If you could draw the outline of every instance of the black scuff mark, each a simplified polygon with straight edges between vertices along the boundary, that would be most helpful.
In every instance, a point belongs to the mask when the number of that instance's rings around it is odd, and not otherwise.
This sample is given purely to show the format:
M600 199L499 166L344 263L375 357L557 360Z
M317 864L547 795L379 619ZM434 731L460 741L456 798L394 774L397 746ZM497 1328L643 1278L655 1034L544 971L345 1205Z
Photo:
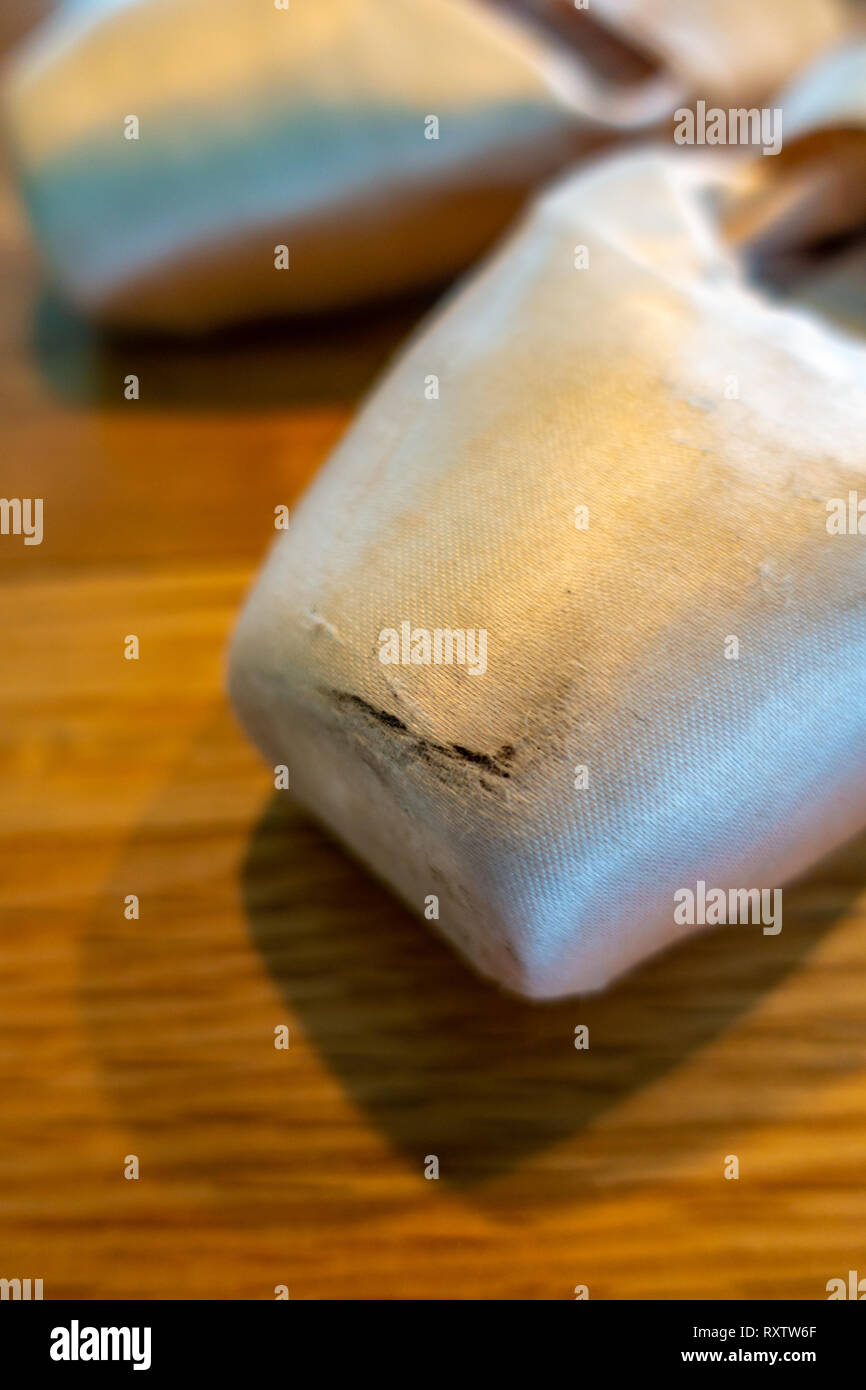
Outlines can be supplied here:
M444 772L443 762L450 769L462 764L465 768L476 768L503 780L511 779L512 773L507 765L515 756L515 747L509 744L504 745L494 754L478 752L459 744L440 744L417 734L399 717L387 711L379 709L354 693L334 690L326 693L340 705L353 707L381 726L404 738L407 749L438 772ZM481 784L485 790L492 790L482 777Z

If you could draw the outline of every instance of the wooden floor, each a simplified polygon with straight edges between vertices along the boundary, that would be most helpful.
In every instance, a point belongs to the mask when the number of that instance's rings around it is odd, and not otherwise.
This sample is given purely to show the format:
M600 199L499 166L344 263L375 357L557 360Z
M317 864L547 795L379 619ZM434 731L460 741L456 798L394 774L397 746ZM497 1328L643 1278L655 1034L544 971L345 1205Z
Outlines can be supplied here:
M0 1277L43 1278L46 1297L269 1298L284 1284L293 1298L571 1299L579 1283L595 1298L824 1298L827 1279L866 1268L866 838L787 893L782 935L707 938L643 969L602 998L534 1008L498 997L281 798L233 723L221 690L226 634L272 530L273 506L291 502L346 426L359 395L417 316L419 305L322 327L248 334L206 349L101 343L41 296L25 232L8 191L0 204L0 405L4 426L2 495L46 498L44 545L0 542L0 841L3 924L0 997ZM126 373L141 375L141 402L122 398ZM578 1023L590 1025L592 1051L573 1048ZM140 661L123 660L124 637L140 636ZM274 1028L290 1027L290 1050L274 1050ZM140 920L125 920L126 895L140 896ZM440 1180L424 1179L425 1156L439 1157ZM739 1156L740 1180L723 1178L730 1154ZM139 1180L123 1177L129 1155L139 1157Z

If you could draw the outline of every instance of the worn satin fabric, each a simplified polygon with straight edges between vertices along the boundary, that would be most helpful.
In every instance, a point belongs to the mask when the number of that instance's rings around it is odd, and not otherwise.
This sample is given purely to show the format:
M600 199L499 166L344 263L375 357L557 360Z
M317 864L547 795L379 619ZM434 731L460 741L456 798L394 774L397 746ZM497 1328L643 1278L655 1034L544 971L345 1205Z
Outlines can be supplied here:
M274 548L239 624L231 659L231 690L241 718L270 761L289 765L293 791L420 914L430 893L440 898L439 928L478 969L508 988L538 999L599 988L648 955L699 928L674 925L674 894L679 887L778 888L866 823L866 539L827 534L827 499L866 493L866 348L816 319L771 305L744 284L707 211L706 164L652 151L618 158L570 178L543 199L491 260L430 321L380 384ZM488 670L475 678L460 666L382 666L377 635L406 619L416 627L487 628ZM574 528L574 507L589 506L589 529ZM589 268L574 269L574 247L589 247ZM424 399L429 375L440 378L439 400ZM588 787L574 790L576 766L588 768ZM739 660L723 655L730 635L739 638Z
M262 314L327 309L443 279L465 266L506 226L529 189L599 142L658 122L689 94L750 101L790 75L805 58L843 33L845 14L836 0L701 0L686 12L671 0L595 0L593 13L656 57L657 75L633 86L599 81L577 51L556 50L531 27L469 0L296 0L286 13L248 0L75 0L25 45L6 80L5 117L30 214L55 283L80 310L123 327L195 331ZM141 139L127 142L121 125L127 113L139 116ZM424 139L424 120L431 113L441 120L439 141ZM275 246L289 247L290 270L274 270Z

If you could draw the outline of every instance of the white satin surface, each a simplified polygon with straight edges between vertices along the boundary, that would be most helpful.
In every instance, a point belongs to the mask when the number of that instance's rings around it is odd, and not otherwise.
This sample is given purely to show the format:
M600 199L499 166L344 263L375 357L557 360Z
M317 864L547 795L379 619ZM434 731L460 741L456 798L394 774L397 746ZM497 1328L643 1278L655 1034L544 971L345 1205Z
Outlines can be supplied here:
M641 960L699 928L674 924L674 892L702 881L721 888L779 888L866 823L866 539L827 533L827 500L866 493L866 349L817 317L772 306L744 284L709 215L703 161L646 150L570 176L540 201L489 261L432 316L375 391L274 547L241 618L231 653L230 689L242 721L270 761L289 765L292 791L419 914L438 896L438 928L476 968L509 990L537 999L599 989ZM487 671L473 676L463 665L382 665L378 635L406 620L415 628L486 629ZM588 267L575 269L575 247L587 247ZM438 400L424 395L431 376L439 377ZM589 508L587 529L574 526L579 507ZM586 767L588 785L575 788L575 768ZM736 636L739 659L725 657Z

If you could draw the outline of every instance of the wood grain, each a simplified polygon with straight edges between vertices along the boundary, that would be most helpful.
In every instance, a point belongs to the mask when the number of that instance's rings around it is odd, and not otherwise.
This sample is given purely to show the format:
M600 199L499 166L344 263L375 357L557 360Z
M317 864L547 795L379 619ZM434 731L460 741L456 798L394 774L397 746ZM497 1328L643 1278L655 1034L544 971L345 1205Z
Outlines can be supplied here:
M223 653L236 609L270 535L273 506L292 500L347 424L359 394L417 316L420 304L325 325L252 331L206 347L102 342L44 298L24 228L7 187L0 208L0 404L6 429L2 493L46 498L46 540L40 548L0 543L3 959L0 987L0 1276L43 1277L46 1297L267 1298L283 1283L294 1298L569 1299L580 1282L594 1298L823 1298L827 1279L866 1267L866 882L863 837L786 896L785 928L778 938L720 933L651 964L603 997L538 1008L509 1001L485 986L280 795L234 725L222 693ZM142 401L122 401L125 372L140 372ZM125 634L141 637L141 660L123 660ZM591 1051L573 1049L576 1024L590 1025ZM441 1180L424 1180L425 1155L439 1155ZM740 1157L740 1181L723 1180L726 1155ZM126 921L122 902L139 894L141 920ZM290 1050L274 1050L274 1027L291 1028ZM123 1179L128 1154L140 1157L140 1180Z

